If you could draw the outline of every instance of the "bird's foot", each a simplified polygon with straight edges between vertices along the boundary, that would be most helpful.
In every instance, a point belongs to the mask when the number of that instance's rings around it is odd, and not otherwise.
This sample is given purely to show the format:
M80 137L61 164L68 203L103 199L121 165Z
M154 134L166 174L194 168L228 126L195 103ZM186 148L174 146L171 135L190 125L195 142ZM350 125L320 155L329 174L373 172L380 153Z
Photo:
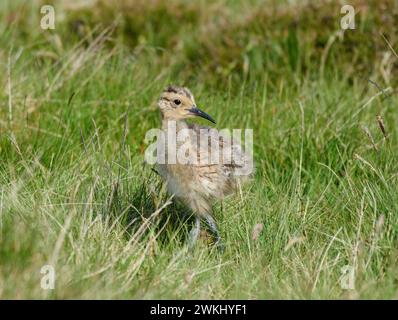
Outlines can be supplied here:
M221 239L218 239L214 244L215 247L219 253L223 254L225 251L225 246Z
M194 225L190 231L189 234L188 242L188 246L189 250L193 251L196 245L200 232L200 219L199 217L195 217L195 220Z
M225 250L225 246L221 239L216 223L213 217L209 214L208 213L205 217L206 222L209 228L209 230L212 234L215 240L214 245L219 253L223 253Z

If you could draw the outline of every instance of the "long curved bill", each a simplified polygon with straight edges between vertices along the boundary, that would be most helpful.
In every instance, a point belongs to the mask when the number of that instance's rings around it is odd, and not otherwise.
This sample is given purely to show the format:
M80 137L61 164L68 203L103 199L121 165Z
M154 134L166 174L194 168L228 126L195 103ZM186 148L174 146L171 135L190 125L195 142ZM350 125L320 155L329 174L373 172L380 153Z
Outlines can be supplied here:
M193 108L187 109L185 109L194 115L198 116L210 121L215 124L216 124L215 120L209 115L200 109L195 106L191 107Z

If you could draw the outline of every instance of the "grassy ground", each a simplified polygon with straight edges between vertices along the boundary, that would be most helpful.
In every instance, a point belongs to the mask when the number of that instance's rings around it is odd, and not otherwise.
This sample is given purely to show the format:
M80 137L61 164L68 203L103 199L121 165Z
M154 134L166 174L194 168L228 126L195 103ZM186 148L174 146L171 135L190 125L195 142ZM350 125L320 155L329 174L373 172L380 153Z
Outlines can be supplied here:
M398 52L398 8L395 1L352 1L357 10L356 29L342 33L339 27L341 15L339 1L317 1L315 5L302 1L194 1L105 1L83 6L62 1L54 2L56 13L56 29L44 31L39 28L41 1L5 1L0 4L0 283L0 298L215 298L300 298L398 298L398 136L397 97L394 92L397 81ZM243 193L215 206L214 211L227 247L221 256L202 242L194 253L187 253L184 243L189 224L181 217L184 210L164 193L160 180L143 162L145 132L161 123L155 104L159 93L169 83L188 85L195 95L198 104L216 119L218 128L253 128L256 177ZM40 269L49 263L56 269L55 290L42 290ZM355 272L355 289L345 290L340 286L345 265Z

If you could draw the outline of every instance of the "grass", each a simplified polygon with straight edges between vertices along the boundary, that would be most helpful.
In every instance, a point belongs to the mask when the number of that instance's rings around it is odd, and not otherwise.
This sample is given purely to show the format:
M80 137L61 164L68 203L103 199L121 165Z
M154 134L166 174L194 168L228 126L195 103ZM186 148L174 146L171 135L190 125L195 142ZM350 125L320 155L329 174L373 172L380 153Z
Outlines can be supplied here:
M18 298L93 298L262 299L267 298L302 299L395 299L398 294L398 196L397 97L394 90L397 82L398 40L394 33L398 9L394 1L353 1L358 9L356 30L339 33L339 3L326 1L315 6L302 2L251 1L247 6L237 1L167 1L123 1L119 6L105 1L94 7L69 7L62 0L54 3L57 12L56 29L44 31L39 28L41 1L7 1L0 3L0 80L3 89L0 95L0 299ZM202 241L194 253L188 253L184 244L189 225L182 214L186 210L164 193L160 179L143 162L145 132L161 124L155 103L161 90L169 83L185 84L195 93L197 104L216 119L218 128L253 128L256 177L243 193L216 205L214 209L226 246L225 254L219 255ZM52 264L56 271L55 290L43 290L40 286L42 265ZM355 271L355 290L345 290L340 285L342 270L347 264Z

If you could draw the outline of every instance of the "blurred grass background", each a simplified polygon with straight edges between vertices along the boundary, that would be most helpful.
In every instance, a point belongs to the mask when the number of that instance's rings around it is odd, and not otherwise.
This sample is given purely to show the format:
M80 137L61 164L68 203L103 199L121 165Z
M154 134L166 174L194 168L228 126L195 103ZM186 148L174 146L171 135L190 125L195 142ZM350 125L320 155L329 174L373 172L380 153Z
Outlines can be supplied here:
M340 25L342 1L187 1L179 0L39 1L5 0L0 3L0 217L0 298L398 298L397 242L398 229L397 208L397 102L396 93L398 60L397 51L398 3L392 0L350 1L356 11L356 30L341 31ZM185 209L169 201L159 180L143 162L145 131L160 125L156 101L162 89L169 83L189 86L199 105L216 119L218 128L253 128L256 175L253 183L244 193L215 206L215 214L227 245L226 253L220 257L202 242L194 254L187 254L184 239L189 224L183 216ZM52 3L56 13L56 30L41 30L40 6ZM56 271L55 290L44 290L40 288L41 266L52 264ZM344 265L355 270L355 290L344 290L341 286Z

